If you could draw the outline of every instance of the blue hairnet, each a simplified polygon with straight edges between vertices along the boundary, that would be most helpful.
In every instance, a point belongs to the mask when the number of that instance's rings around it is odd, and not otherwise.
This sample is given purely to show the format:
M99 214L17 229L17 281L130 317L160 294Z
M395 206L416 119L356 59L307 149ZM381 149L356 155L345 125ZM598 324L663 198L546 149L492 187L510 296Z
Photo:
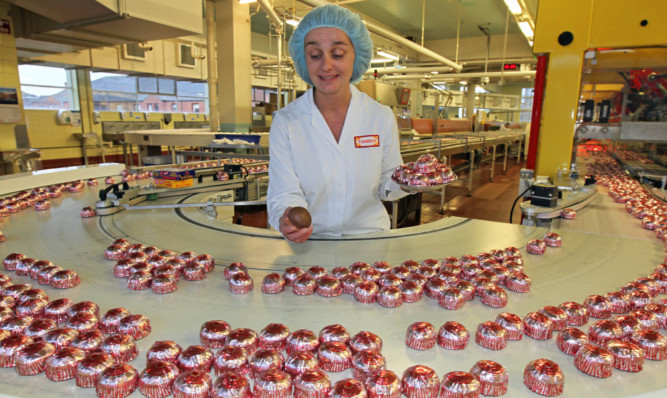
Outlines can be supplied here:
M313 9L302 19L290 38L288 49L298 74L306 83L313 85L308 73L304 48L305 37L313 28L331 27L340 29L346 33L353 45L355 52L355 60L350 83L357 84L369 67L373 52L373 44L366 26L358 15L345 8L332 4L317 7Z

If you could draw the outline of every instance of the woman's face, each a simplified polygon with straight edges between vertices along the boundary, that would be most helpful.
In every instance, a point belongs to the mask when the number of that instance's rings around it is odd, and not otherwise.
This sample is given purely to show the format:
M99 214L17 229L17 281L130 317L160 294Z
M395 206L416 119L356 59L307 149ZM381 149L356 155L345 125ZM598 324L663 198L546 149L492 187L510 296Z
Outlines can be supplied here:
M305 36L305 52L308 74L316 89L321 94L333 95L349 89L349 85L353 71L355 58L354 48L347 34L338 28L323 27L313 29Z

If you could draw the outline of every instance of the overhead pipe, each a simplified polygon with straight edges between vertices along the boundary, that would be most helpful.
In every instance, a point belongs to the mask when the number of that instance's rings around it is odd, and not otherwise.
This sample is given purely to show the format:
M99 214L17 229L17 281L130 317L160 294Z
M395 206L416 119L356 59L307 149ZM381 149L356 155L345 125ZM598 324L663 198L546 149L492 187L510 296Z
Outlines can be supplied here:
M278 91L276 108L281 110L282 104L282 75L281 71L282 67L281 65L282 53L282 41L284 32L283 27L283 21L268 1L269 0L258 0L259 4L273 22L275 30L278 35L277 42L277 67L278 71L277 76L277 93Z
M369 74L374 73L376 70L378 75L390 74L399 73L415 73L444 72L451 72L453 68L447 67L437 66L439 67L402 67L400 68L396 67L376 68L372 68L365 73Z
M389 30L375 24L369 21L364 21L369 31L406 47L419 53L434 59L458 71L463 70L463 66L435 52L417 44ZM333 4L325 0L297 0L310 6L315 7L329 4Z
M534 77L537 73L534 71L511 71L509 72L481 72L459 73L441 74L426 76L421 74L411 75L401 75L385 76L383 80L415 80L438 81L449 79L469 79L487 77L493 78L502 76L507 77Z

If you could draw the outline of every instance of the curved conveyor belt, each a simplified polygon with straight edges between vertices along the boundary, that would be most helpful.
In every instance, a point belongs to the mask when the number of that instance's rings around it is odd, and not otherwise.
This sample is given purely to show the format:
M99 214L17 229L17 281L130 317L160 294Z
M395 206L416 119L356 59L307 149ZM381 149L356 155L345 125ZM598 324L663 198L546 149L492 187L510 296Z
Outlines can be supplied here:
M547 357L560 364L565 374L565 397L599 396L608 398L640 395L644 397L663 397L667 395L667 362L646 361L643 372L636 374L616 370L610 379L598 379L581 373L574 367L573 358L559 351L554 340L538 341L526 337L521 341L510 341L504 350L492 351L478 346L473 340L478 323L495 319L499 312L510 312L523 316L546 305L558 305L565 301L583 302L585 296L615 291L627 282L650 273L664 259L663 246L650 231L645 231L605 195L599 195L593 204L579 211L577 220L554 226L554 231L562 236L563 248L549 248L542 257L525 253L525 245L531 239L542 237L547 229L475 220L453 218L411 229L348 239L314 239L302 245L289 244L274 232L233 225L225 229L195 208L125 211L108 216L82 220L78 214L81 208L94 205L97 190L89 187L82 192L51 200L51 210L43 212L27 209L8 218L2 227L8 241L0 244L2 256L16 251L37 259L47 259L58 265L76 270L83 280L79 286L64 291L43 287L51 299L67 297L75 301L92 300L99 304L102 312L121 306L150 318L153 331L149 336L137 342L141 355L130 364L140 371L145 368L145 352L156 340L174 340L184 347L199 343L199 326L207 320L224 319L234 328L251 328L258 332L271 322L285 323L291 330L306 328L318 332L325 325L340 323L353 334L365 329L382 337L388 369L400 375L410 366L420 364L432 367L440 377L453 370L468 371L477 360L495 360L506 367L510 377L508 397L536 397L522 383L523 369L530 360ZM287 267L321 265L330 270L336 266L348 266L356 261L388 261L394 266L407 259L418 260L479 253L509 246L521 247L527 273L533 280L532 292L521 294L508 291L509 301L505 308L497 309L483 305L478 297L457 311L448 311L426 296L419 302L389 309L376 305L361 305L348 295L332 298L293 295L289 289L278 295L261 294L262 278L269 272L281 272ZM117 237L131 241L182 252L188 250L212 255L218 265L203 282L180 281L178 291L164 295L127 290L125 280L112 277L113 262L104 260L104 249ZM471 342L464 351L448 351L438 346L425 352L407 348L404 341L407 327L415 321L428 321L438 328L450 319L465 324L471 334ZM74 381L50 382L43 374L27 377L17 375L13 369L0 369L0 395L30 397L95 397L95 390L76 387ZM223 276L223 266L232 261L240 261L248 265L256 288L247 295L232 295ZM351 370L330 374L333 381L351 376ZM17 283L32 283L30 279L6 272ZM185 198L170 198L157 203L172 203ZM604 227L618 221L622 227ZM587 223L594 223L593 231L587 230ZM200 200L196 196L185 200Z

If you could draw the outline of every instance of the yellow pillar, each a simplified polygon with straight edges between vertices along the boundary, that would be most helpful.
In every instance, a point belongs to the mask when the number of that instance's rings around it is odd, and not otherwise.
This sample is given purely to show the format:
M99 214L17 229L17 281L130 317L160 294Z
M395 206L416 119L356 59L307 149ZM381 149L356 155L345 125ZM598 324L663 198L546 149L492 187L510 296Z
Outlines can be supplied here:
M560 165L570 165L574 140L574 132L580 93L583 61L586 50L593 48L661 47L667 44L667 15L664 11L665 0L637 0L630 2L623 0L540 0L538 7L533 53L538 54L548 54L548 60L542 116L542 120L532 122L541 124L537 153L536 175L555 176ZM641 67L640 60L637 67Z
M251 44L251 35L249 9L247 4L240 5L237 0L219 0L215 2L216 18L216 32L218 72L218 83L220 130L225 131L248 132L251 124L251 60L250 56Z
M11 18L8 13L9 11L9 3L0 0L0 22L9 21L9 27L3 25L3 29L0 33L0 89L15 89L18 97L18 103L19 121L5 121L14 119L12 118L5 119L6 116L0 116L0 146L0 150L13 150L17 149L17 145L15 135L15 127L25 123L18 68L17 52L15 39L13 35L13 26ZM5 107L10 108L13 114L16 108L10 105L5 105ZM3 115L8 114L3 108Z

